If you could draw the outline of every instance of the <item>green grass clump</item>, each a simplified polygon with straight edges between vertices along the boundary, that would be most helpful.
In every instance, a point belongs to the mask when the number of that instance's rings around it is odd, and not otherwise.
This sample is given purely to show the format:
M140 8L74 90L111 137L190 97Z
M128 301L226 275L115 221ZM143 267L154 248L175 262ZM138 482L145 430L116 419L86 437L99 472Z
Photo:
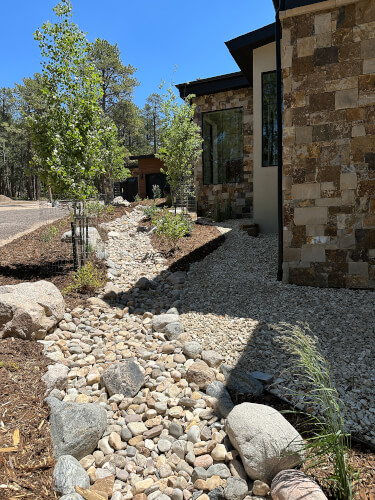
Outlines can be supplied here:
M48 227L48 229L43 233L42 234L42 241L45 243L51 241L57 234L58 230L56 226L52 225Z
M93 262L89 262L74 273L73 283L62 290L63 295L67 295L73 292L84 293L92 293L98 290L104 285L105 281L105 277L104 273L94 266Z
M313 405L318 410L316 415L306 414L308 423L311 425L313 436L306 439L306 455L308 460L307 467L309 469L331 462L335 473L329 478L335 498L342 500L351 500L353 496L353 481L357 477L348 461L347 452L350 446L350 435L345 430L343 415L343 404L331 379L329 363L322 354L318 346L318 341L312 334L308 325L301 323L294 325L283 323L275 328L283 334L279 340L283 348L294 357L292 368L307 386L309 390L301 394L307 397L309 405Z

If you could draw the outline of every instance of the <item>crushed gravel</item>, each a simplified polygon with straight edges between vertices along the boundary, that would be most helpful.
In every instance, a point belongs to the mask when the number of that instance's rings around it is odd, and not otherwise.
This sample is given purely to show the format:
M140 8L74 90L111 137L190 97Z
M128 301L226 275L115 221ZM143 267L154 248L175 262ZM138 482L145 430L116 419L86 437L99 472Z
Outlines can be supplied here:
M229 221L220 225L220 230L227 233L226 243L202 261L191 266L182 294L182 321L188 333L204 347L216 350L224 356L228 364L239 364L248 370L260 370L274 375L274 392L291 400L290 390L306 390L293 371L290 355L284 352L277 341L280 334L271 326L285 322L295 325L298 321L307 322L313 335L317 337L323 353L330 363L333 379L347 408L346 423L354 434L375 443L375 366L373 361L375 353L375 334L374 295L372 291L340 289L323 289L285 284L276 281L277 259L277 237L273 235L261 235L254 239L239 229L243 221ZM301 401L303 397L294 395L293 399Z

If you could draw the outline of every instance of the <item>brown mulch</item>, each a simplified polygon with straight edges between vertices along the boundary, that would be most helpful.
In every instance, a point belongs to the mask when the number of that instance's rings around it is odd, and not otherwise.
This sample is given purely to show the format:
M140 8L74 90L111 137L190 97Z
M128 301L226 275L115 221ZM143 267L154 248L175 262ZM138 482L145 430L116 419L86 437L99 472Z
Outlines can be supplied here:
M53 484L53 469L55 462L53 455L53 445L48 422L49 410L44 400L45 384L40 380L51 362L42 354L43 346L36 342L10 338L0 341L0 495L1 499L21 498L34 499L55 499Z
M0 285L11 285L26 281L48 280L55 284L61 291L71 283L74 275L71 243L60 242L63 233L70 230L70 217L65 218L37 229L16 239L0 248ZM119 218L131 208L115 207L113 214L103 214L95 221L95 226ZM68 295L66 299L67 306L73 308L83 303L87 297L78 295ZM48 241L44 241L48 230L52 225L58 229L57 234ZM96 266L104 270L105 264L94 258ZM103 239L107 240L107 233L103 229L98 228Z
M201 260L217 248L224 242L225 238L216 227L210 226L204 226L195 224L191 234L183 238L178 242L177 246L174 250L171 245L167 240L154 235L151 236L151 241L153 246L167 261L169 269L173 272L181 270L185 271L189 269L190 264ZM144 225L151 226L150 221Z

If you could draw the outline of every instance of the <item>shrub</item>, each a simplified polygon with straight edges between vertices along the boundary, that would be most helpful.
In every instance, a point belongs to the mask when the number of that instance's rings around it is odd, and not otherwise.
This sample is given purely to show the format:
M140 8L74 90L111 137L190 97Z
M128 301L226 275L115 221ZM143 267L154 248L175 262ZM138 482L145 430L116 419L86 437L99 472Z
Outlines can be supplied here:
M160 189L159 185L153 185L152 190L153 195L153 199L158 199L162 197L161 189Z
M135 199L135 202L141 202L142 200L142 199L137 192L137 196L136 194L134 201Z
M143 207L143 212L146 217L153 219L161 210L154 204L151 205Z
M192 232L193 226L191 219L187 216L182 214L172 214L171 212L167 212L160 216L155 217L152 222L155 228L155 234L160 238L165 237L172 244L173 248L175 248L179 240Z
M92 262L88 262L87 264L74 273L73 282L72 284L66 287L63 291L63 295L69 294L73 292L84 293L92 293L99 289L104 285L105 281L105 277L103 271L100 271Z
M309 404L314 406L318 411L320 415L305 414L313 429L313 437L307 439L306 444L307 457L310 461L307 467L312 468L330 461L334 469L334 475L330 478L334 494L336 499L349 500L353 498L352 484L355 474L347 460L347 450L350 445L350 435L346 433L342 413L343 404L339 397L338 393L331 380L329 364L320 351L317 344L317 339L312 336L311 331L307 324L300 323L294 326L284 323L275 328L284 334L279 340L284 349L296 358L292 366L308 387L308 391L304 392L303 397L307 395Z
M115 209L114 206L110 205L107 205L105 208L106 214L111 215L113 215L115 213Z
M103 206L99 201L88 201L86 205L86 212L87 216L95 216L99 217L100 216L102 212L104 207Z
M42 235L42 241L44 242L48 242L54 238L57 234L58 230L56 226L52 225L48 227L48 228Z

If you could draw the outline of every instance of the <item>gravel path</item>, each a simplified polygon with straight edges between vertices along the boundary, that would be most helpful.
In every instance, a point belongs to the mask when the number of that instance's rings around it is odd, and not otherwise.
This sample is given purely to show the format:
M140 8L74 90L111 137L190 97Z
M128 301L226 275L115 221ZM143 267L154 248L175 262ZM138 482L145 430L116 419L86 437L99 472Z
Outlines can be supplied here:
M286 370L290 367L290 357L281 350L276 340L279 334L270 325L285 322L294 324L298 321L308 322L313 334L318 337L324 353L330 362L336 385L349 410L347 420L352 430L367 437L375 445L375 366L373 362L375 353L375 336L374 293L370 291L335 289L321 289L288 285L276 281L277 251L277 240L275 236L263 235L258 238L252 238L239 229L239 221L231 221L221 225L221 231L228 231L226 242L217 250L201 262L192 265L182 296L182 321L187 331L206 348L215 349L224 356L228 364L240 364L248 369L265 371L276 376L274 390L281 395L288 395L287 387L291 389L301 388L296 382L294 374Z

